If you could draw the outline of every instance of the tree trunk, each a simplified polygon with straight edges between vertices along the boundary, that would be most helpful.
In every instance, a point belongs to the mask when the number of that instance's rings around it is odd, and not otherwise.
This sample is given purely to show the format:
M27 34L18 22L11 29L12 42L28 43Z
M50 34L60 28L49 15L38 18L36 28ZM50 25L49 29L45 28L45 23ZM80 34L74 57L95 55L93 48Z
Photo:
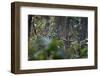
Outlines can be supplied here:
M88 34L88 29L87 25L88 23L87 18L82 18L81 20L81 24L80 37L80 41L85 40L83 39L87 38Z

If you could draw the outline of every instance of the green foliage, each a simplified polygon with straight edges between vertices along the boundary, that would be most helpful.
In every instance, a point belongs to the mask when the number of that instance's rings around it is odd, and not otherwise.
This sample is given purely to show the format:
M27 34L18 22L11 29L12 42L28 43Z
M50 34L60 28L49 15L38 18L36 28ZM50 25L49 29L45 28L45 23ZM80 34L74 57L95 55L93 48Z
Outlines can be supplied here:
M88 55L87 54L88 51L87 46L84 45L86 44L81 45L84 46L86 46L84 47L82 48L78 42L75 42L71 44L71 46L67 49L66 50L66 51L65 55L67 59L71 59L69 58L73 59L78 58L87 58Z
M67 59L72 58L72 59L79 58L86 58L87 56L87 47L81 48L79 44L76 42L72 43L70 47L64 51L64 44L62 40L54 39L48 41L47 42L45 38L40 38L38 37L34 42L34 39L32 45L31 43L32 47L30 48L29 49L29 57L30 55L29 59L31 60L35 59L33 60L38 60L53 59L65 59L63 58Z
M30 60L35 59L33 60L38 60L36 59L41 60L48 59L49 58L50 59L55 58L58 59L56 58L63 58L61 57L60 57L60 53L59 50L60 52L63 48L62 49L63 45L61 44L63 44L61 40L54 39L46 41L46 39L44 38L39 38L39 37L34 41L33 39L33 43L30 45L34 45L29 49L29 54L30 58L29 56ZM47 53L48 55L49 56L46 55Z
M48 16L32 16L32 21L34 22L33 24L35 31L36 29L36 34L34 34L34 30L31 31L31 33L33 33L30 37L29 35L28 46L28 60L42 60L59 59L70 59L83 58L87 58L88 54L87 55L88 51L88 48L86 38L87 38L87 34L84 33L86 30L83 29L83 24L81 24L83 18L79 17L64 17Z
M82 58L86 58L87 56L87 51L88 51L87 47L80 49L80 57Z

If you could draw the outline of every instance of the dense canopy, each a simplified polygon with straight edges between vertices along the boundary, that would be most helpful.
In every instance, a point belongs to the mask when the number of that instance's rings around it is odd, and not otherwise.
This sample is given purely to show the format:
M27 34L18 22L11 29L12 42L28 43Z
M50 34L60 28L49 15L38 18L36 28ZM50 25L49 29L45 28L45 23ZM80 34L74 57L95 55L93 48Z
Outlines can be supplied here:
M86 58L88 57L87 52L88 54L88 42L87 44L88 40L88 18L86 17L79 17L63 16L50 16L34 15L29 15L28 18L28 60L42 60L59 59L73 59L82 58Z

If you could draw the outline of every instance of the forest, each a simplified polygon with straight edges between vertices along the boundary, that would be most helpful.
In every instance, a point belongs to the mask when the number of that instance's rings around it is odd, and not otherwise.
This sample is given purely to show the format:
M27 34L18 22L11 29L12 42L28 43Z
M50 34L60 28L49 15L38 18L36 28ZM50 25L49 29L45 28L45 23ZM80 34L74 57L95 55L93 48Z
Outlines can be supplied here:
M88 56L88 18L86 17L82 17L66 16L53 16L37 15L28 15L28 60L45 60L62 59L72 59L87 58Z

